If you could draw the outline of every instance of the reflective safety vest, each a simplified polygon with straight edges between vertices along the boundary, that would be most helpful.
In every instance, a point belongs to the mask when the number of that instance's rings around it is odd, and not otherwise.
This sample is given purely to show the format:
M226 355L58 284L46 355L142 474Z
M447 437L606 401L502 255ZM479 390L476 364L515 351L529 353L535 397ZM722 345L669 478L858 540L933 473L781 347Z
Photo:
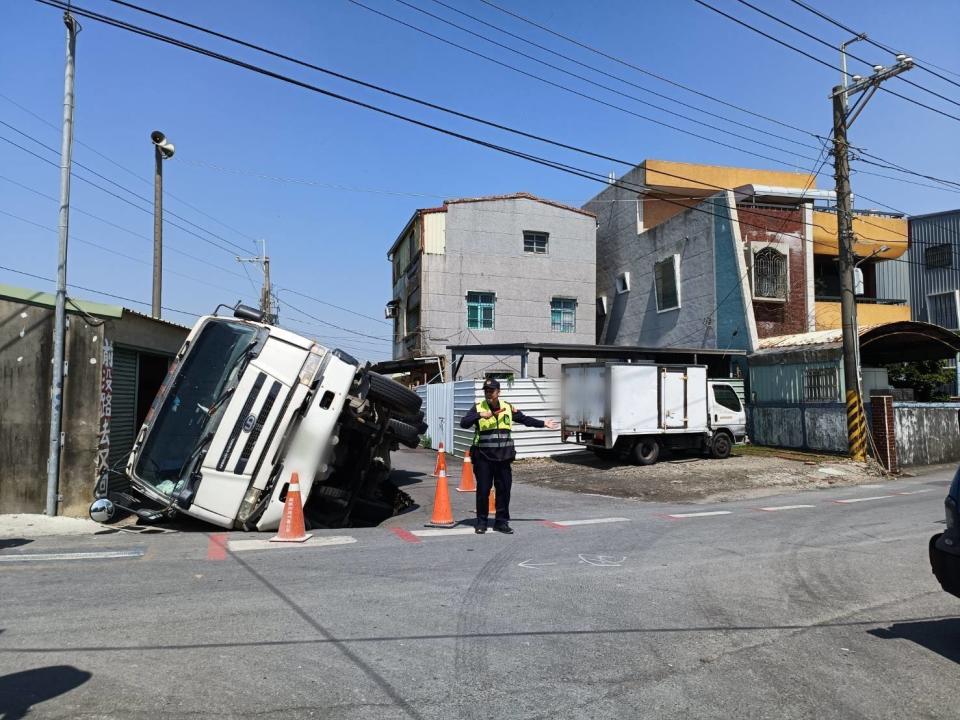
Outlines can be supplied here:
M475 433L473 444L483 450L503 449L513 451L514 445L511 435L513 407L508 403L501 401L500 406L501 411L489 418L480 418L477 424L477 429ZM487 401L483 400L475 406L478 412L488 411L493 412Z

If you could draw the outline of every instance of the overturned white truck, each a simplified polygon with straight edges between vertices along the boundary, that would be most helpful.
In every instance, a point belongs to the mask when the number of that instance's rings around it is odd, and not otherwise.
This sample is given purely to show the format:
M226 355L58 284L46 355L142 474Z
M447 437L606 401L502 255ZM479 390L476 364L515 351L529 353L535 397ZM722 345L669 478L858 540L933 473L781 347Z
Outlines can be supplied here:
M101 523L128 511L149 520L181 513L222 527L264 531L278 528L291 474L298 473L306 520L313 528L376 524L402 509L410 500L389 481L390 451L400 444L416 448L425 429L419 395L347 355L265 322L259 310L237 305L231 317L213 315L200 317L175 359L138 434L124 472L127 480L119 491L99 487L90 515Z

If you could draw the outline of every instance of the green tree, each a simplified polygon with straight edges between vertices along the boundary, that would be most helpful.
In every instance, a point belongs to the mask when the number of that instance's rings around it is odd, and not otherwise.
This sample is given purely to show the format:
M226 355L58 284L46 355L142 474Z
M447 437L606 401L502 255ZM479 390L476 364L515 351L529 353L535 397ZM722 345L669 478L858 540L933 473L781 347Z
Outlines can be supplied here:
M887 365L890 385L897 388L913 388L916 401L926 401L946 399L946 395L941 390L942 386L950 384L954 379L954 373L952 369L944 367L942 360L930 360Z

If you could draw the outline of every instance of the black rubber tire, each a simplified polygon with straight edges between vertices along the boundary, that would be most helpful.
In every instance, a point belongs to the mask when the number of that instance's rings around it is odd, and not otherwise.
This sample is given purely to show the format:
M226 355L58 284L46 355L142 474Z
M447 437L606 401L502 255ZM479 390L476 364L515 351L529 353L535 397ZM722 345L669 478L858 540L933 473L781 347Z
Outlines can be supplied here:
M422 400L419 395L393 380L377 373L370 371L368 375L370 384L368 398L374 401L379 402L393 410L406 415L412 415L418 412L422 404Z
M652 465L656 463L659 457L661 448L660 443L656 438L650 437L641 437L637 441L633 449L633 458L638 465L645 466Z
M425 418L425 412L421 409L419 412L409 415L397 415L393 418L410 425L416 426L423 422Z
M419 446L420 442L420 433L416 427L407 424L395 419L388 420L387 432L396 438L400 443L409 448L415 448Z
M732 449L733 441L729 434L721 431L716 434L713 439L710 446L710 456L715 459L725 459L730 456Z

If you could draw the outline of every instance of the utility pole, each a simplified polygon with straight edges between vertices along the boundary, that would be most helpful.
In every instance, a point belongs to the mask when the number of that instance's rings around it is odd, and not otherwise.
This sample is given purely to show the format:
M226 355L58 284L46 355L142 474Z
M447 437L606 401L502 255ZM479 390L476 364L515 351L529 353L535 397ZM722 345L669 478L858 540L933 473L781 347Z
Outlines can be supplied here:
M60 460L62 445L62 413L65 366L66 302L70 194L72 155L76 36L81 28L71 13L65 12L63 18L66 28L66 49L60 175L58 275L55 307L54 326L53 368L51 386L51 405L46 504L45 513L49 516L55 516L58 509L59 491Z
M263 314L265 322L275 324L277 320L274 310L273 298L270 274L270 259L266 252L266 241L261 239L261 254L255 257L237 257L236 260L242 263L254 263L260 266L263 276L260 298L260 309Z
M154 145L155 165L154 210L154 249L152 295L152 317L161 319L162 273L162 175L163 161L172 157L175 151L174 145L168 141L163 133L159 131L152 131L151 140Z
M848 87L844 84L833 87L833 130L838 232L838 253L841 296L842 342L849 453L852 459L863 462L866 456L866 428L860 388L859 343L855 289L855 265L852 198L850 184L848 129L883 81L911 69L914 61L905 55L896 55L897 64L889 68L880 65L874 66L874 74L867 78L851 76L853 83ZM848 98L859 93L863 93L852 108L848 108Z

